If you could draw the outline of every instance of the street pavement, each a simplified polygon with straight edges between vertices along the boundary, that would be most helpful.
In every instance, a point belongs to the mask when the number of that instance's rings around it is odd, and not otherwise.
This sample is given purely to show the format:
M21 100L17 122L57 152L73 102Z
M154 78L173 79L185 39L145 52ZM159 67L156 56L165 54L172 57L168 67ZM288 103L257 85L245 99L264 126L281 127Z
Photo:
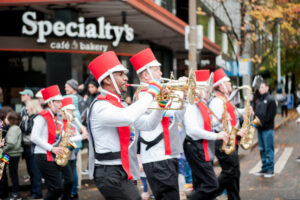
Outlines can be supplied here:
M296 125L294 120L296 116L295 112L290 112L288 118L283 118L279 115L277 115L275 121L276 125L275 138L275 177L267 179L262 177L257 177L253 175L254 172L259 171L261 165L259 151L257 145L250 151L240 150L241 182L240 188L241 188L241 199L252 200L300 200L300 163L298 163L294 160L300 155L300 130L300 125ZM97 189L92 181L88 180L88 176L84 174L81 188L79 190L79 199L86 200L97 199L101 200L104 199ZM29 194L29 181L26 169L25 161L21 160L19 167L19 176L21 188L21 195L23 198ZM83 164L83 169L87 166L87 154L83 154L82 156ZM221 170L219 166L215 165L214 169L218 175ZM218 197L218 200L223 200L227 199L225 195ZM140 182L138 182L139 189L142 190ZM47 189L43 189L44 194ZM257 139L255 139L255 143L257 144Z

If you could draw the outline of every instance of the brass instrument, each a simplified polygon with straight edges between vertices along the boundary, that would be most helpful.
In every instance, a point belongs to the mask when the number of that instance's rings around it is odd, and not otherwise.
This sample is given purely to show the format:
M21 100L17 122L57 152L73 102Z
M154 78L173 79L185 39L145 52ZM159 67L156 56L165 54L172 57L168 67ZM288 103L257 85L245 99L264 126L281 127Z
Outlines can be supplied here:
M200 98L197 100L201 101L201 97L202 98L199 90L203 89L206 90L207 96L207 100L209 100L213 95L214 97L213 87L213 83L214 75L215 74L211 73L209 78L207 82L206 80L206 84L201 85L197 85L196 88L196 93L199 95L196 97Z
M3 173L5 169L5 165L8 164L9 164L9 158L10 158L8 154L4 153L3 154L2 146L0 149L0 180L2 179ZM2 131L3 123L0 119L0 143L2 140Z
M173 103L179 103L180 106L178 108L166 107L150 107L149 109L170 110L180 110L183 108L184 104L184 100L179 94L175 93L179 91L186 93L189 100L189 103L192 104L194 103L195 99L196 80L194 70L191 70L188 79L184 81L173 80L171 79L162 78L162 80L168 80L169 82L163 84L163 88L161 89L160 94L155 97L154 101L158 102L162 102L163 101L167 102L171 101ZM131 84L127 84L127 86L138 87L136 91L136 98L138 101L138 96L139 92L147 87L147 85ZM165 88L169 91L167 94L163 94L162 92Z
M243 137L241 138L240 145L244 150L247 150L251 148L253 144L254 136L256 132L257 128L260 124L260 121L258 117L257 117L252 121L250 123L251 118L250 107L250 100L252 92L252 90L250 86L246 85L244 86L238 87L238 91L240 89L247 89L248 93L247 94L247 98L245 104L245 109L243 117L243 121L242 128L246 130L247 134Z
M72 152L72 150L76 148L76 144L73 142L69 142L70 135L72 122L73 120L73 116L69 116L70 120L66 115L70 115L67 111L63 111L63 115L65 115L65 117L67 117L67 126L63 137L62 138L61 142L59 143L59 147L63 148L63 155L57 155L55 158L55 160L56 164L62 167L66 166L69 160L69 158Z
M238 130L236 127L232 127L232 129L229 135L230 135L227 143L226 143L223 141L221 149L228 155L234 152L236 148L235 144L236 138L236 137ZM222 116L222 121L223 131L228 133L228 116L226 102L222 97L221 99L223 100L224 106L224 110Z

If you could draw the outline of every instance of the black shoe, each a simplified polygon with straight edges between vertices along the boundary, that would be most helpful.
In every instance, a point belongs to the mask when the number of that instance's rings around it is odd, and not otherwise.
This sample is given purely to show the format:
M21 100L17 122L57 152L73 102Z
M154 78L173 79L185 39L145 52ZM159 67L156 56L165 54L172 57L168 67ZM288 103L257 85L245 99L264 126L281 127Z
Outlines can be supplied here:
M262 170L258 172L255 172L254 175L257 176L262 176L266 173L268 172L266 170Z
M43 198L42 194L41 196L35 195L31 195L26 197L27 200L34 199L43 199Z
M274 173L273 171L269 171L264 174L264 178L270 178L276 175Z
M71 200L78 200L78 193L74 194L73 193L70 197Z
M296 162L300 162L300 155L296 160Z

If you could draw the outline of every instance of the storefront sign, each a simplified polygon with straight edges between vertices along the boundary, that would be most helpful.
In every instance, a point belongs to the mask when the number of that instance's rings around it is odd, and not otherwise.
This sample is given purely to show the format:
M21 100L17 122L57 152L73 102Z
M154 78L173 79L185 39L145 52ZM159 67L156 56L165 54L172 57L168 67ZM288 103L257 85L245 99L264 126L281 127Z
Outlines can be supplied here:
M49 52L74 53L87 53L98 54L104 52L113 50L120 55L125 55L130 56L135 54L144 49L150 46L145 44L132 43L120 42L118 47L113 47L110 41L102 41L82 39L72 39L48 38L45 43L36 43L35 38L29 37L10 37L4 36L0 38L0 51L26 51Z
M91 23L85 24L85 18L81 17L78 18L78 22L70 22L66 24L61 21L52 22L47 20L43 20L37 21L37 17L36 12L28 11L23 14L22 19L24 24L22 27L22 34L29 35L33 35L37 33L38 35L36 42L41 43L46 43L47 39L46 37L52 34L58 37L65 37L87 39L91 39L98 40L96 39L105 40L112 40L112 46L115 47L119 45L122 36L124 36L125 40L129 42L134 40L134 30L127 23L122 26L112 26L109 22L105 23L105 18L101 17L97 18L97 23ZM85 48L103 48L101 47L94 47L86 46L86 44L78 44ZM61 44L65 47L66 44Z

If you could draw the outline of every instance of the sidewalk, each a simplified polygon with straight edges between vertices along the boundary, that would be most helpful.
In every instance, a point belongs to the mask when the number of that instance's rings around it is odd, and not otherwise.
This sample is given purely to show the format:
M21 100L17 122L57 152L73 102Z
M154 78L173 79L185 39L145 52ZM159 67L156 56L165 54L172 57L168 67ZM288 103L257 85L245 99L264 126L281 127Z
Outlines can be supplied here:
M84 200L99 199L101 200L104 199L100 194L94 184L93 181L89 180L88 175L82 175L82 184L80 190L79 188L79 193L80 199ZM21 195L23 197L27 196L29 194L30 186L29 178L26 167L25 160L22 159L19 164L19 179ZM282 118L281 115L277 114L275 120L275 130L276 130L284 124L290 120L293 120L297 118L297 112L294 110L290 110L287 118ZM82 152L82 169L85 169L87 165L88 159L87 151L85 150L83 151ZM239 152L241 157L249 152L249 150L247 151L241 149ZM257 140L257 136L255 136L253 148L257 146L258 141ZM47 190L45 189L42 191L44 192ZM142 184L138 184L139 186ZM143 188L139 188L140 190Z

